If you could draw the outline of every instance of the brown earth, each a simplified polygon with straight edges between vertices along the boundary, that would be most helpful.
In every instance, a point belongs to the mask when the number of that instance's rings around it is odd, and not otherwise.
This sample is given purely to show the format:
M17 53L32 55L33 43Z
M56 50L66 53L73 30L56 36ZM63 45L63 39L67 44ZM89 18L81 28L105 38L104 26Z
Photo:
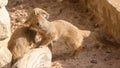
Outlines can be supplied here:
M92 16L91 18L92 13L89 10L82 7L83 4L81 3L76 0L41 0L9 0L9 5L8 3L7 8L10 14L11 20L11 25L12 23L11 29L12 27L12 33L14 30L19 24L24 22L27 16L27 13L29 13L31 9L35 8L33 7L38 7L43 9L47 11L50 15L50 17L49 21L57 20L58 19L62 19L70 22L79 28L82 29L93 31L99 31L99 28L102 26L97 25L95 22L99 21L97 17L96 16ZM88 37L88 38L85 39L83 43L83 48L80 53L78 58L70 58L66 57L67 53L70 50L66 48L65 48L64 44L60 41L54 44L52 54L53 52L53 58L54 56L52 63L52 68L120 68L120 49L116 48L112 46L106 45L94 40L93 39ZM113 1L112 3L114 3Z

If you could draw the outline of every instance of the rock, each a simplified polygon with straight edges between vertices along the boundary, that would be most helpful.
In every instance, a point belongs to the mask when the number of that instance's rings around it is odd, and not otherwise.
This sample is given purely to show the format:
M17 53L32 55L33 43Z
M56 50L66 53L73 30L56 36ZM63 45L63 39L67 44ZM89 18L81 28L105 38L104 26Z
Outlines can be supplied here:
M3 8L0 8L0 23L1 23L5 25L5 27L4 28L6 29L6 33L7 35L9 39L11 34L10 23L10 18L8 12L5 7L1 7ZM0 24L0 25L1 25L2 24Z
M89 62L96 64L97 64L97 60L92 60Z
M99 18L99 22L98 20L97 23L102 25L99 31L101 36L102 36L108 39L109 41L112 37L113 40L112 41L120 44L120 34L119 36L120 32L120 12L117 10L115 9L119 9L113 5L120 2L118 1L120 0L116 0L114 4L114 2L110 3L112 2L109 2L110 0L100 0L101 1L97 0L83 0L85 1L82 0L82 1L87 8L93 12L93 14ZM115 0L111 0L112 1L113 1Z
M111 57L106 57L105 56L104 61L108 61L111 60Z
M4 67L5 68L9 68L10 67L10 63L12 58L12 54L10 52L7 48L2 46L2 48L0 45L0 68Z
M5 7L7 5L8 1L9 0L0 0L0 8L3 7Z
M5 30L8 37L10 37L11 33L11 31L10 26L11 28L10 23L10 17L8 12L5 7L7 5L8 1L9 0L0 0L0 22L1 24L0 25L1 27L2 25ZM1 31L2 27L0 29Z
M12 54L10 52L7 47L8 44L7 44L9 40L11 34L10 25L10 18L8 12L5 7L7 5L8 1L9 0L0 0L0 68L4 67L5 68L9 67L7 68L9 68L10 63L12 58Z
M12 67L13 68L51 68L51 62L52 56L50 51L49 48L45 47L41 48L39 48L33 49L31 50L18 60Z
M7 29L5 24L1 23L0 24L0 41L5 39L8 38L7 33Z

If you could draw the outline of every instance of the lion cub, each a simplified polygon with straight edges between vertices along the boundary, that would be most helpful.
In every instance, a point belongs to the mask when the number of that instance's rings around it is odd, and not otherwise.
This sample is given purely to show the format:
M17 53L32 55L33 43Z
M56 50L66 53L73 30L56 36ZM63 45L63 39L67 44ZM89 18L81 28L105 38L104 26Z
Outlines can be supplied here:
M12 64L14 64L19 58L23 56L23 54L24 54L29 51L32 47L31 44L32 46L35 42L35 40L36 32L34 30L30 30L30 28L28 27L21 26L17 28L13 33L8 43L8 48L11 52L13 56L12 57Z
M73 50L72 55L73 55L77 52L75 51L79 51L80 46L81 47L84 37L86 37L91 33L88 31L84 31L80 30L75 26L68 22L63 20L57 20L50 22L46 19L49 17L49 14L45 11L44 10L39 8L34 8L36 9L33 9L27 21L25 22L27 26L31 27L31 29L35 30L41 34L42 35L42 39L40 43L37 47L39 47L39 45L41 46L45 46L53 42L53 41L57 41L58 39L62 39L68 48ZM85 33L88 32L88 34Z

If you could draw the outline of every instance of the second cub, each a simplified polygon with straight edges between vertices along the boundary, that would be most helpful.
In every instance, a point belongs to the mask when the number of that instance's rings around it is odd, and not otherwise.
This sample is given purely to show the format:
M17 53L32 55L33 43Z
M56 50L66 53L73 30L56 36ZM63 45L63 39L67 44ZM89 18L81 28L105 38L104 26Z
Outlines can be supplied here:
M31 27L31 29L35 30L41 34L42 35L42 39L40 43L37 47L39 47L39 45L41 46L45 46L53 42L53 41L57 41L58 39L62 39L68 48L73 50L72 55L76 54L77 51L79 51L79 49L82 45L83 39L89 35L91 33L88 31L80 30L75 26L68 22L63 20L56 20L51 22L46 19L50 16L49 15L45 10L38 8L34 8L36 9L33 9L29 17L25 23L27 26Z

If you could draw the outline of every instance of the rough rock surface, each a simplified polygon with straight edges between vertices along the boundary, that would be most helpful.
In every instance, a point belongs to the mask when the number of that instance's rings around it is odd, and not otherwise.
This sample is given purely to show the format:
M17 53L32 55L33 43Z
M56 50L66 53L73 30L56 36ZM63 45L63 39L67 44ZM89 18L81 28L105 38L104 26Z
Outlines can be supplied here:
M8 0L0 0L0 68L3 67L8 67L10 62L11 62L11 60L12 56L10 52L7 48L7 44L9 40L11 32L10 27L10 18L8 12L5 7L7 4Z
M12 68L51 68L51 61L52 57L51 52L49 49L50 48L44 47L43 48L39 48L33 49L31 50L22 57L20 57L22 58L18 60Z
M6 34L8 37L9 39L11 34L10 23L10 18L8 12L5 7L6 6L0 8L0 23L4 24L6 27L4 27L8 30L6 30Z
M5 68L9 68L10 67L10 63L11 61L12 55L8 49L6 48L8 47L0 47L0 68L3 68L1 67ZM7 45L5 44L7 43L3 44L3 45Z
M0 24L0 40L4 40L4 39L8 38L7 33L7 29L5 24L1 23Z
M0 0L0 8L3 7L5 7L7 5L8 1L9 0Z
M119 24L120 20L120 14L119 10L120 6L119 8L120 5L117 3L120 3L120 1L118 0L113 1L115 0L99 0L101 1L95 0L86 0L83 2L87 4L86 5L88 8L89 9L93 12L93 15L98 17L99 21L96 22L97 25L98 23L101 27L99 31L101 35L102 36L106 38L107 40L118 43L120 44L120 25L119 27L120 23Z

